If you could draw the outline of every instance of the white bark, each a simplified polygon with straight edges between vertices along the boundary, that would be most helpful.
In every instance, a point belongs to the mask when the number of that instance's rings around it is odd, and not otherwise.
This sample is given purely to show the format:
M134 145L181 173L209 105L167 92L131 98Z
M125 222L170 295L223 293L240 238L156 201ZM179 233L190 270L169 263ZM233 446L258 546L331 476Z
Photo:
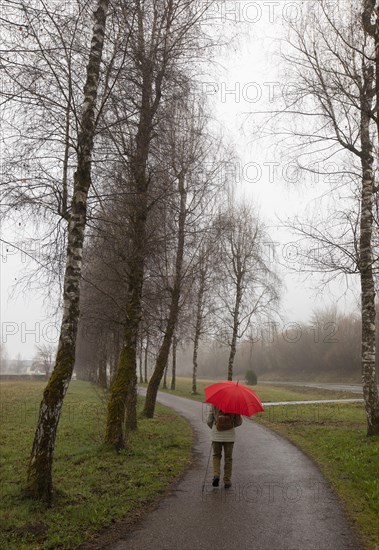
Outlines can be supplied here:
M80 283L87 201L87 197L91 182L91 159L94 135L94 114L96 103L107 13L109 0L99 0L95 16L93 36L87 69L87 77L84 89L84 99L81 122L81 128L78 138L78 159L77 170L74 177L74 186L68 230L67 260L64 281L64 309L57 355L53 372L45 389L40 409L38 422L28 469L27 493L32 497L50 502L52 497L52 465L56 434L64 398L71 378L74 365L76 340L79 314Z

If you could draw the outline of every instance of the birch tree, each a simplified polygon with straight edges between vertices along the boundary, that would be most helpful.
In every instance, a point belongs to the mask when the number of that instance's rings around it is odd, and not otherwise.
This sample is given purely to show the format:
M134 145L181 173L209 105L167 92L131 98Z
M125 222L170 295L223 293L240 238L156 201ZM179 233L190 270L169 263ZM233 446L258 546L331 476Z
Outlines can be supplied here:
M191 391L193 395L197 395L198 352L202 335L206 333L210 323L210 318L213 313L212 308L212 295L211 291L212 285L212 281L216 285L212 263L212 252L213 244L212 240L213 234L211 230L210 234L206 235L203 243L200 248L196 265L196 269L193 294L194 294L193 323L193 328L192 376L192 386Z
M77 167L74 176L72 199L70 209L67 242L67 257L64 281L63 304L63 315L59 343L53 372L45 389L40 408L38 422L28 469L27 492L32 497L50 502L52 497L52 465L56 434L63 402L72 374L75 357L75 346L79 313L80 279L88 193L91 183L91 160L95 128L95 112L99 81L100 67L104 42L105 29L109 0L99 0L94 16L94 24L88 63L77 148L78 152Z
M124 282L124 252L126 244L125 233L125 221L119 210L115 208L114 201L108 201L106 212L98 213L96 223L92 222L86 237L87 241L85 253L83 257L83 266L81 290L81 313L79 321L78 338L75 369L77 374L107 387L112 378L120 349L124 313L123 309L126 293ZM109 191L112 195L113 188L109 181Z
M376 0L362 0L362 10L361 14L364 31L373 39L374 45L374 63L375 67L374 71L375 77L375 88L376 106L374 109L373 118L376 122L377 132L377 140L376 147L379 148L378 139L379 141L379 94L379 27L378 8Z
M36 345L37 352L33 360L33 365L34 369L42 370L45 374L47 378L50 373L52 368L55 351L54 347L50 344L40 343L42 344Z
M105 441L117 448L122 448L125 444L123 428L127 398L130 384L135 383L138 339L142 308L142 296L146 255L146 232L150 201L149 194L152 177L149 168L149 158L152 142L156 136L154 130L163 98L169 99L173 87L169 77L175 69L175 65L192 53L198 45L198 23L202 14L194 4L187 0L148 1L135 3L137 30L130 45L135 93L133 99L136 108L135 125L135 132L123 152L128 160L129 180L131 195L134 199L130 207L131 230L130 235L128 283L128 298L125 306L126 318L123 347L120 354L118 366L111 389L108 411ZM134 404L128 415L136 416ZM168 87L171 83L171 92Z
M215 268L219 283L216 291L218 306L215 313L218 318L218 338L229 346L229 354L227 370L227 379L232 381L234 360L236 352L238 339L242 338L251 325L252 319L264 314L268 318L274 313L279 300L280 282L265 256L265 248L270 241L261 222L254 218L250 209L246 205L238 207L231 206L225 213L220 213L215 223L218 236L218 245L215 249Z
M0 54L2 85L0 90L2 167L0 186L3 212L20 220L22 225L33 223L33 243L38 254L29 255L35 260L27 265L29 278L33 283L34 289L41 280L41 287L59 293L63 284L67 232L78 148L78 134L80 130L82 105L91 38L93 4L80 0L74 3L48 3L29 0L16 0L5 5L2 23L2 48ZM108 47L103 55L104 62L100 68L99 106L95 119L106 105L107 98L117 76L117 68L122 58L122 43L128 41L118 23L118 10L115 5L108 22L112 38L108 38Z
M379 433L379 399L376 385L375 366L376 347L375 340L375 286L374 273L377 268L377 256L374 252L374 205L377 199L378 188L375 174L377 167L377 135L375 108L376 84L375 45L368 34L361 17L361 6L352 3L349 9L328 6L325 2L321 4L323 19L309 15L292 27L294 52L286 57L296 73L297 85L292 89L291 106L288 111L306 116L305 104L316 122L308 133L298 128L294 132L303 142L300 155L307 153L308 155L327 150L328 159L332 156L339 159L341 167L332 191L342 195L341 189L348 197L344 214L345 228L337 233L329 226L323 230L319 223L317 227L302 223L298 231L318 243L318 256L311 261L318 269L332 272L359 273L361 290L362 339L361 358L363 390L367 420L367 434L371 435ZM332 212L333 224L344 206L339 203L338 211Z
M125 312L126 321L123 342L114 379L111 387L105 440L117 448L122 448L125 442L123 430L126 404L130 386L136 378L138 334L142 308L141 302L146 252L146 224L149 206L149 178L148 161L150 144L153 133L153 126L162 95L162 85L167 69L166 48L161 49L162 42L169 40L169 31L166 35L164 31L171 28L172 3L166 3L161 14L156 10L157 4L153 2L139 2L135 3L136 11L137 31L131 42L131 63L133 71L134 88L137 98L134 102L137 113L136 128L131 136L129 130L126 139L122 139L123 151L129 162L128 186L136 201L129 205L130 239L128 254L130 261L127 277L128 289ZM115 126L123 137L124 124L116 122ZM122 111L123 119L129 114ZM129 95L125 103L130 104Z
M201 106L187 98L182 101L177 101L171 118L166 117L164 123L166 139L163 148L167 161L167 171L175 184L176 190L174 195L176 203L175 207L176 245L171 267L172 273L170 285L170 296L167 319L162 343L158 352L155 368L148 385L144 409L144 415L149 418L153 417L158 389L167 364L172 343L179 315L183 283L188 258L186 258L186 241L188 241L188 224L192 222L199 203L206 193L209 183L197 179L198 167L206 160L206 150L204 145L205 131L207 120Z

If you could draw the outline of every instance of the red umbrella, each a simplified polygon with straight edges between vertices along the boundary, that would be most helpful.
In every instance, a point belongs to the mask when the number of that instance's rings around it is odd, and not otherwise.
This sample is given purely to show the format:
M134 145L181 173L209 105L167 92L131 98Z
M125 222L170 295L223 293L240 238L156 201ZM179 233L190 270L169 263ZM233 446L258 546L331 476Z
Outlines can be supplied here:
M213 404L224 412L239 414L246 416L250 416L256 413L264 411L260 398L255 392L246 386L238 382L228 381L218 382L205 388L206 402Z

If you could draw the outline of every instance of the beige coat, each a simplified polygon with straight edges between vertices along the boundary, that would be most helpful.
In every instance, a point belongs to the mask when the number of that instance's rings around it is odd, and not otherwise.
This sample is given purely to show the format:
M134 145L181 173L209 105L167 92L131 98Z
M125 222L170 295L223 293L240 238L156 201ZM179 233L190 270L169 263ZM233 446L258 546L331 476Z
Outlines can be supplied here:
M212 405L207 417L207 424L212 430L212 441L225 442L235 442L235 427L242 425L242 419L241 415L237 414L232 414L233 423L234 427L230 430L218 431L216 427L217 418L220 411L216 406Z

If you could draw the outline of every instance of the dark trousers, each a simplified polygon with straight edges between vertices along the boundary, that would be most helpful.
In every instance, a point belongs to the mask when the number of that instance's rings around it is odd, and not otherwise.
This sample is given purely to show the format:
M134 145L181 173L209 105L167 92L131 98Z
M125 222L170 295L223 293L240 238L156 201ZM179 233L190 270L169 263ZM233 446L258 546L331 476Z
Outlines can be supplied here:
M214 476L220 477L221 470L221 466L222 450L224 450L224 483L231 483L232 467L232 457L234 442L218 442L212 441L213 451L213 472Z

